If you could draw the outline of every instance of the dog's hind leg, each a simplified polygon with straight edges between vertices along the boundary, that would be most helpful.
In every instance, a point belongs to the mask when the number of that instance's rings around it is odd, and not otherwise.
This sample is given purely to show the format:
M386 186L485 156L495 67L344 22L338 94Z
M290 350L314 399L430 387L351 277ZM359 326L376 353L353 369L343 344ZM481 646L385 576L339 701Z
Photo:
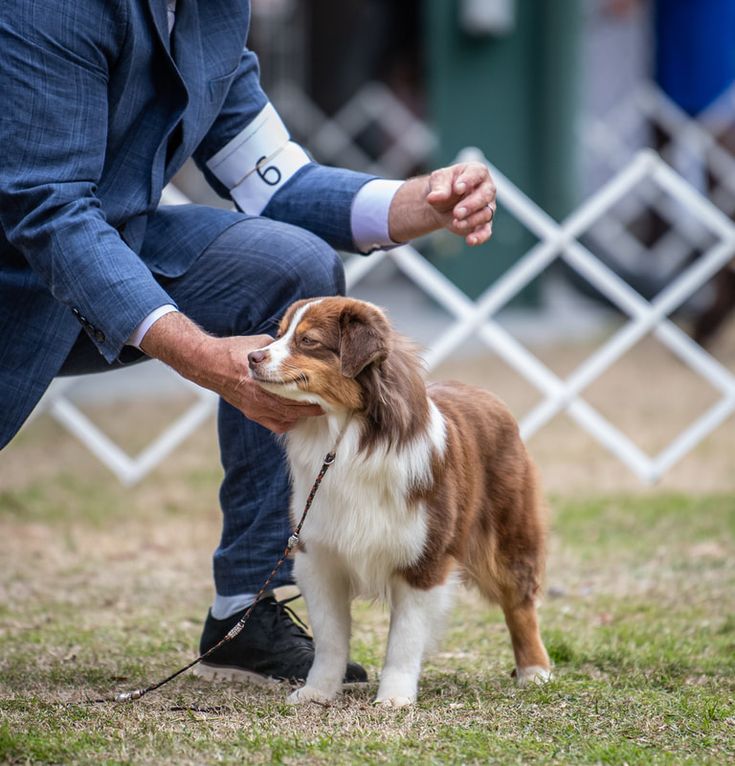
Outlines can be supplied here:
M527 597L520 601L512 597L500 600L510 634L516 663L515 676L517 683L523 685L531 682L542 683L550 679L551 675L549 658L540 635L536 607L534 600Z
M287 701L292 704L299 704L311 701L325 703L333 700L341 689L349 654L349 645L351 626L350 601L350 581L342 566L334 555L319 555L318 547L310 544L307 552L297 552L294 563L294 573L305 599L315 640L315 657L304 686L291 694Z
M391 588L391 617L387 652L382 672L376 703L386 707L403 707L416 701L421 665L424 653L429 648L440 631L451 603L455 579L451 576L444 584L428 589L416 589L399 577L394 578Z
M478 587L484 596L492 603L500 603L510 633L516 664L514 675L518 683L522 685L532 681L542 683L551 677L549 658L540 635L536 605L536 597L540 587L539 571L541 564L532 557L514 562L502 562L491 553L484 556L476 556L472 567L466 567L467 575Z

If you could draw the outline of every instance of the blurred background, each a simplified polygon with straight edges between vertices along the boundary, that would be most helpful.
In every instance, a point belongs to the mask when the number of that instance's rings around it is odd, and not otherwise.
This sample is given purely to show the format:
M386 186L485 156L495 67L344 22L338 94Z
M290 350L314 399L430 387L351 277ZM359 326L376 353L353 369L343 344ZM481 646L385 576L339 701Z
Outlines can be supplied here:
M471 251L457 238L441 233L385 255L346 259L350 293L386 306L398 327L424 346L430 378L458 378L492 389L510 404L551 489L634 489L657 480L672 488L721 490L735 488L735 267L735 230L730 220L735 210L735 3L727 0L413 0L254 0L250 45L260 55L263 84L293 134L319 161L400 179L450 162L470 146L496 170L500 198L493 239L486 246ZM65 468L77 474L112 471L123 483L134 484L172 464L216 465L212 397L188 386L155 362L120 372L57 383L4 457L6 482L23 481ZM163 201L221 204L193 165L185 166Z

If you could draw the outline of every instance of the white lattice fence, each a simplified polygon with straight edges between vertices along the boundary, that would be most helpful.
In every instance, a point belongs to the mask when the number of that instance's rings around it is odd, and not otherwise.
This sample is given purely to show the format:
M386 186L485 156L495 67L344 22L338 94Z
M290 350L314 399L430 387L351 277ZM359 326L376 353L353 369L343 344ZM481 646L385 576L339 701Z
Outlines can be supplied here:
M735 251L735 224L678 176L654 152L644 151L597 193L559 225L496 169L491 167L497 182L499 203L539 238L537 244L474 302L409 245L367 258L352 258L347 263L348 285L353 286L385 258L390 258L403 273L449 312L454 320L424 354L430 370L475 334L544 395L544 400L522 420L522 434L528 439L562 410L644 481L654 482L735 412L735 377L668 319L669 315L731 259ZM649 456L582 398L582 391L650 331L687 365L720 392L722 398L657 455ZM690 211L716 240L703 256L670 284L649 303L579 243L580 236L643 183L652 182ZM565 379L561 379L497 323L492 316L559 257L630 317L628 322ZM209 392L197 390L197 402L137 456L129 456L71 403L64 393L73 382L63 381L51 390L40 406L79 439L127 485L137 482L152 470L212 413L216 401ZM464 156L482 158L475 150L468 150Z
M586 120L581 131L583 143L597 170L613 173L627 166L636 152L642 129L660 130L666 141L660 149L661 157L673 167L697 177L701 188L713 178L714 186L707 195L715 206L731 218L735 213L735 157L719 143L716 132L726 120L723 113L735 118L735 88L727 92L704 114L697 119L692 118L665 95L654 82L643 82L636 87L626 99L602 118ZM649 187L623 201L590 232L594 242L608 249L621 264L630 270L656 272L668 275L676 272L694 250L709 247L712 233L699 219L675 201ZM629 226L645 209L655 210L671 227L655 243L646 244L638 240Z
M434 367L473 334L477 335L513 368L545 395L545 399L521 421L522 436L529 438L561 411L565 411L583 428L644 481L653 482L735 412L735 377L667 318L670 314L724 266L735 254L735 224L673 172L654 152L643 151L618 175L561 224L557 224L496 169L492 168L498 187L498 201L539 238L539 243L474 302L409 246L381 256L393 258L398 268L455 316L455 321L425 353L428 368ZM656 456L646 455L637 445L580 397L580 393L650 331L692 369L720 392L722 398ZM579 237L638 185L650 180L690 209L719 240L702 258L666 287L652 302L648 302L577 241ZM556 259L560 258L630 317L630 321L563 381L491 318ZM375 261L354 261L347 266L351 286L376 264Z
M109 468L123 484L130 486L140 482L159 465L215 412L218 399L212 392L198 387L170 371L169 373L183 392L192 391L196 401L179 417L159 434L143 449L137 455L130 455L87 415L66 395L78 382L78 378L56 379L34 412L31 419L46 413L81 442L98 460Z

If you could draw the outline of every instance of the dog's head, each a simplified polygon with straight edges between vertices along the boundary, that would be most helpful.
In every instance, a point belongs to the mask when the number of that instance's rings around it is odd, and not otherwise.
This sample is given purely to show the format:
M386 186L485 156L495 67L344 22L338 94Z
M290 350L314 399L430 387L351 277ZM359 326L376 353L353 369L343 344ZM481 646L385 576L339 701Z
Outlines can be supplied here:
M248 357L251 378L268 391L290 399L317 403L328 408L361 409L364 397L360 379L371 367L379 366L387 357L392 347L392 330L383 312L371 303L340 297L328 297L299 301L290 306L280 324L276 339L268 346L250 353Z

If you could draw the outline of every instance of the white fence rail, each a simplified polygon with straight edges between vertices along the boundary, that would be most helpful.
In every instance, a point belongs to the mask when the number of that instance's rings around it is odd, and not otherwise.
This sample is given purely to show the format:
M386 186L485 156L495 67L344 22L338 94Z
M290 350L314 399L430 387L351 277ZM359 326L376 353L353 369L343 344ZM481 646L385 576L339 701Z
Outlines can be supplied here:
M714 205L683 180L655 152L643 151L561 224L556 222L495 168L490 166L498 185L498 201L538 238L539 242L474 302L410 245L364 258L351 258L346 265L349 286L353 286L387 257L410 279L449 312L454 321L424 353L428 368L433 368L475 334L542 393L545 398L521 421L522 433L528 439L563 410L644 482L654 482L735 412L735 377L667 318L735 255L735 225ZM678 436L660 454L649 456L582 398L583 390L650 331L682 361L721 393L720 400ZM714 244L649 303L580 243L579 238L638 187L652 183L689 211L710 234ZM631 319L566 378L561 379L496 322L492 317L557 258L561 258ZM211 393L196 388L197 401L137 456L128 455L65 396L75 379L58 381L41 402L36 414L46 412L76 437L125 484L135 484L156 467L213 412L217 401ZM464 155L481 158L475 150L467 150Z
M735 216L735 157L719 142L717 134L727 122L735 119L735 86L696 120L689 116L652 82L643 82L633 89L627 99L604 117L587 120L582 127L581 137L591 175L605 177L629 165L643 134L658 132L663 142L659 149L662 158L699 188L710 187L707 196L716 207L728 216ZM661 274L665 277L677 271L695 249L707 248L711 240L711 232L697 217L668 197L650 188L641 188L638 193L609 212L590 233L592 241L608 250L621 265L630 270ZM644 206L655 211L672 226L657 241L648 244L638 240L629 225L641 212Z

